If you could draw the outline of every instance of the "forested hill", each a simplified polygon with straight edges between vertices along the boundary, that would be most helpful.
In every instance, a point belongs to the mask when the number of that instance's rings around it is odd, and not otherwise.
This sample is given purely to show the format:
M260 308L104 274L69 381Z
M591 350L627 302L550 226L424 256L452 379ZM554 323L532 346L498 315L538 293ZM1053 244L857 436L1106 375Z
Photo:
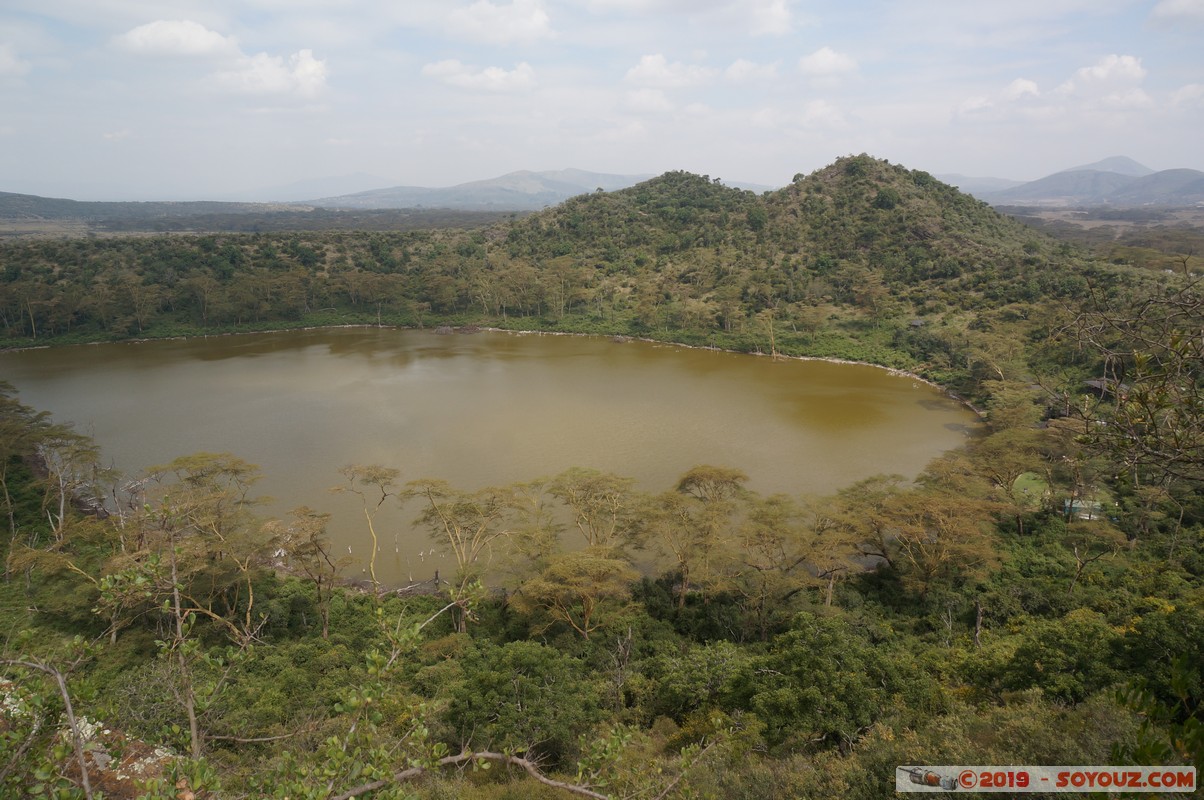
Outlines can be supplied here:
M1026 380L1025 341L1040 341L1050 330L1049 304L1071 304L1085 292L1088 275L1099 289L1141 277L1131 269L1095 266L1067 245L1057 243L925 174L862 155L845 158L780 190L759 196L702 176L674 172L617 192L587 194L540 213L477 231L329 232L16 241L0 245L0 324L6 345L199 333L214 330L364 322L410 325L471 324L642 336L742 350L850 358L919 371L966 392L988 377Z
M927 174L864 156L844 158L808 176L797 176L790 186L760 196L724 186L708 177L675 171L622 191L581 196L505 228L508 255L530 259L570 256L577 262L635 272L651 264L656 271L671 273L685 265L695 295L723 285L738 284L746 295L760 293L764 305L834 295L839 302L856 302L850 290L880 281L915 301L920 311L933 294L951 291L962 304L981 297L994 303L1073 293L1080 264L1065 247ZM754 287L739 278L755 274Z
M972 259L1019 255L1024 244L1037 239L1031 230L927 174L864 156L846 157L808 176L797 175L790 186L760 195L726 186L717 179L674 171L624 190L579 196L513 226L509 241L530 244L527 255L536 255L550 247L558 253L614 257L617 249L648 257L722 245L757 256L757 247L797 255L857 259L885 265L895 258L916 260L945 258Z

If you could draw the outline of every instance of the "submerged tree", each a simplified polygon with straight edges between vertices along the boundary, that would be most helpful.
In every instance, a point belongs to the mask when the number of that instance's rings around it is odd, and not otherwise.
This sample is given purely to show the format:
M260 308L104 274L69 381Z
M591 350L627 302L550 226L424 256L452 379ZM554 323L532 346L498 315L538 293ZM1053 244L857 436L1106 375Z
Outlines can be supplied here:
M397 496L395 489L395 483L400 473L397 469L375 465L346 465L338 471L348 480L346 485L335 487L331 491L352 493L359 497L372 541L372 547L369 559L369 572L374 592L380 590L375 568L379 547L379 539L375 526L376 515L388 498Z

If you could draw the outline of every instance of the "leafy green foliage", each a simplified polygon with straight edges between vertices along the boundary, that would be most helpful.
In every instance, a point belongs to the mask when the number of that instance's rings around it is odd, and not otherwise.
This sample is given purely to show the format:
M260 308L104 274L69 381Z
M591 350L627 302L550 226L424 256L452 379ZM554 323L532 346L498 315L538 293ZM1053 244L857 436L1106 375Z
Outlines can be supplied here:
M543 756L557 763L575 754L578 737L599 719L596 701L597 688L590 682L577 660L545 645L520 641L499 646L481 642L462 653L457 661L459 675L446 688L448 699L446 722L454 732L454 739L466 746Z
M901 702L913 708L922 708L928 701L924 680L901 652L888 655L880 643L872 643L865 634L839 618L800 613L790 631L776 638L758 666L747 676L739 692L746 693L749 705L767 726L767 737L774 745L789 742L795 747L854 742L893 702Z

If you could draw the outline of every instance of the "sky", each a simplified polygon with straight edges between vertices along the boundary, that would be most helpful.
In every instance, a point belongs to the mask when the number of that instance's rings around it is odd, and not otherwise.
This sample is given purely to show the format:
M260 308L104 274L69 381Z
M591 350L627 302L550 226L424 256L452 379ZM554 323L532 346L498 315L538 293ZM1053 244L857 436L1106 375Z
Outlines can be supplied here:
M82 199L227 199L308 179L364 173L372 185L448 186L516 171L573 168L616 174L656 174L677 168L733 182L781 186L844 155L864 153L927 172L1028 180L1114 155L1126 155L1153 169L1204 166L1204 0L445 0L4 0L0 5L0 190Z

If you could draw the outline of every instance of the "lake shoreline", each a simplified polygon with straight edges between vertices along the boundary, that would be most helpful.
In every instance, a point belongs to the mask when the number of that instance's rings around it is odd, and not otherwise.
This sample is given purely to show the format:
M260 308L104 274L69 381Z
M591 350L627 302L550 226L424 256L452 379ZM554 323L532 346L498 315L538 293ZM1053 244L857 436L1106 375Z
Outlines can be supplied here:
M407 330L436 332L443 328L448 333L467 335L478 332L501 333L520 335L588 337L610 339L616 343L637 342L665 345L693 350L700 350L795 361L807 361L869 367L884 370L890 375L912 379L939 390L951 399L961 404L981 419L985 419L986 413L961 396L939 383L913 372L876 363L828 356L815 356L778 354L774 355L702 345L695 345L664 339L617 334L585 333L570 331L553 331L503 328L471 325L439 325L430 327L363 323L308 325L248 331L225 331L212 333L157 337L138 337L107 341L61 344L47 344L3 349L0 353L69 347L81 347L111 344L139 344L157 341L183 341L234 336L342 329L376 329Z
M824 356L798 356L779 353L775 355L761 352L749 352L709 346L688 344L674 341L624 335L595 334L564 331L551 331L517 330L501 328L472 326L476 329L468 332L452 326L453 331L460 333L493 332L527 335L573 336L603 338L608 338L616 343L637 342L667 345L686 349L708 351L794 361L817 362L870 367L886 371L890 375L914 380L941 391L948 397L960 403L981 418L985 418L985 412L977 408L971 403L939 383L910 371L871 362ZM361 327L376 327L370 325Z

